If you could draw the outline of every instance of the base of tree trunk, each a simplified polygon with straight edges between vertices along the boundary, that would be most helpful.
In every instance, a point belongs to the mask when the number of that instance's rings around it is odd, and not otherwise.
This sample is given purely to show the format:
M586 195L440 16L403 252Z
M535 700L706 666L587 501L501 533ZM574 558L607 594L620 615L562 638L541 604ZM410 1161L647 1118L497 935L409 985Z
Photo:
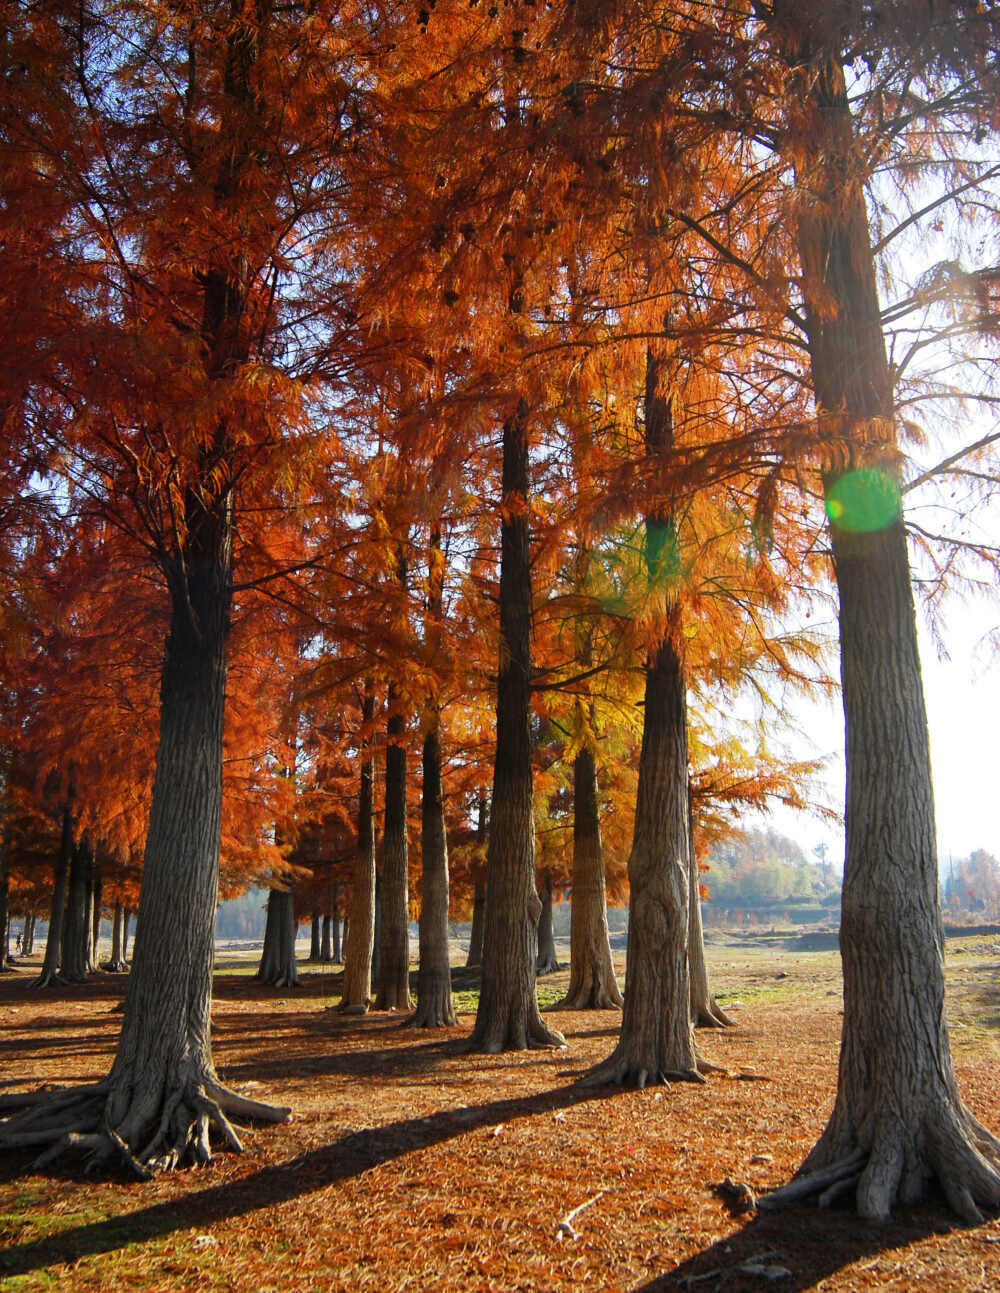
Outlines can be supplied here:
M616 978L610 964L605 971L596 963L587 973L571 973L570 983L565 996L548 1009L552 1010L622 1010L623 998Z
M436 990L432 988L419 993L416 1007L412 1015L405 1021L408 1026L426 1028L444 1028L457 1026L458 1021L454 1009L449 983Z
M696 1008L692 1010L692 1022L696 1028L715 1028L736 1027L736 1021L721 1008L714 997L710 996Z
M633 1056L620 1054L617 1050L604 1061L592 1068L579 1080L578 1085L585 1088L607 1085L618 1085L643 1089L648 1085L669 1084L676 1082L705 1083L704 1072L718 1071L716 1066L697 1060L697 1068L676 1071L642 1068Z
M30 987L39 989L60 988L68 986L70 981L57 970L44 970L31 982Z
M536 959L535 971L537 975L544 975L557 972L562 968L556 957L540 957Z
M12 1109L18 1110L0 1128L0 1150L42 1149L29 1170L38 1170L66 1154L85 1153L89 1170L120 1162L141 1179L150 1179L159 1172L188 1164L203 1164L211 1160L213 1138L238 1154L243 1147L233 1121L276 1123L288 1121L290 1109L250 1100L222 1086L212 1076L189 1074L164 1083L156 1108L146 1099L140 1109L132 1103L117 1127L111 1122L110 1111L119 1102L120 1087L110 1078L83 1087L46 1089L6 1096L0 1102L0 1114Z
M118 961L109 960L102 963L100 969L106 972L113 973L127 973L130 969L130 963L123 959L116 960Z
M902 1121L897 1116L869 1122L863 1144L854 1136L839 1138L824 1133L795 1178L786 1185L758 1199L758 1208L775 1210L811 1199L824 1208L853 1193L858 1214L869 1221L888 1221L894 1204L913 1205L925 1199L935 1183L941 1188L950 1207L967 1224L979 1224L984 1219L980 1207L991 1213L1000 1209L1000 1142L961 1105L942 1100L927 1108L922 1119Z

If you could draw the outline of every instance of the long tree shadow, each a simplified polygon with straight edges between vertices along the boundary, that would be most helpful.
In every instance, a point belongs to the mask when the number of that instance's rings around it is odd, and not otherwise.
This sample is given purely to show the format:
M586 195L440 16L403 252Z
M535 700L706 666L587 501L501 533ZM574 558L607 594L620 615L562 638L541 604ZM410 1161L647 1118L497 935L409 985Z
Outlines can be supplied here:
M78 1226L41 1240L13 1246L0 1254L0 1280L61 1263L111 1252L127 1244L143 1243L196 1225L201 1231L221 1222L295 1199L357 1176L381 1164L489 1126L553 1112L569 1106L620 1095L620 1088L585 1089L562 1086L535 1095L514 1097L442 1112L426 1117L407 1119L352 1133L328 1145L244 1177L96 1223Z
M699 1293L739 1293L771 1287L789 1293L815 1288L821 1281L860 1259L903 1247L952 1228L943 1207L939 1212L929 1207L908 1210L906 1219L880 1225L864 1223L849 1209L791 1208L784 1212L756 1214L742 1229L721 1239L670 1271L634 1288L631 1293L656 1293L660 1290L692 1289Z

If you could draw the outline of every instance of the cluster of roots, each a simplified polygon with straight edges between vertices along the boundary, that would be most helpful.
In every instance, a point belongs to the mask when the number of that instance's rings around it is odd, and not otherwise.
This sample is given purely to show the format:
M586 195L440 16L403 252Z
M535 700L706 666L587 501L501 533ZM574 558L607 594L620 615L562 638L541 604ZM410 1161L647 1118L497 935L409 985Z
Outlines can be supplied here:
M207 1078L183 1082L163 1097L155 1126L146 1121L144 1140L125 1130L128 1118L116 1127L110 1117L116 1090L110 1078L88 1086L50 1088L0 1097L0 1115L14 1111L0 1129L0 1150L43 1150L31 1165L31 1170L40 1169L66 1153L84 1154L90 1171L118 1161L143 1180L183 1164L205 1164L212 1158L211 1141L216 1138L236 1153L244 1148L233 1122L284 1122L290 1115L290 1109L250 1100Z

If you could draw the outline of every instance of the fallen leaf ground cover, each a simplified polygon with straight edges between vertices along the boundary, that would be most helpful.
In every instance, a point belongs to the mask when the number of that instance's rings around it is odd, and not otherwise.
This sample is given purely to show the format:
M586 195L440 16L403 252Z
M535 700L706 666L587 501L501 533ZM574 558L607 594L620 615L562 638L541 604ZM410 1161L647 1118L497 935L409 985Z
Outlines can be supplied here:
M0 1158L0 1284L6 1289L365 1289L396 1290L887 1289L970 1290L1000 1288L1000 1225L994 1218L971 1230L955 1226L943 1204L906 1212L885 1228L863 1225L846 1210L797 1209L776 1216L734 1213L713 1187L728 1177L759 1193L786 1180L819 1134L834 1098L841 1003L838 959L832 950L797 950L803 940L777 934L719 938L708 947L713 983L737 1021L735 1029L698 1033L704 1055L725 1070L700 1087L686 1084L635 1091L579 1089L575 1081L612 1048L617 1016L606 1012L560 1013L566 1049L495 1056L468 1055L462 1048L473 1018L444 1033L412 1030L387 1013L347 1019L328 1008L337 1000L338 976L306 970L299 989L264 990L246 972L250 958L222 957L216 981L213 1042L218 1071L235 1088L294 1107L290 1124L249 1132L243 1156L221 1153L207 1168L170 1173L146 1184L120 1176L87 1177L78 1163L33 1174L27 1154ZM0 978L0 1093L95 1078L107 1070L113 1054L124 978L102 973L85 985L44 993L30 987L33 965ZM948 942L949 1004L956 1064L965 1100L983 1122L1000 1131L1000 1100L996 1080L1000 1018L1000 939L978 936ZM542 999L557 997L566 974L540 981ZM465 983L462 1007L474 1006L474 991Z

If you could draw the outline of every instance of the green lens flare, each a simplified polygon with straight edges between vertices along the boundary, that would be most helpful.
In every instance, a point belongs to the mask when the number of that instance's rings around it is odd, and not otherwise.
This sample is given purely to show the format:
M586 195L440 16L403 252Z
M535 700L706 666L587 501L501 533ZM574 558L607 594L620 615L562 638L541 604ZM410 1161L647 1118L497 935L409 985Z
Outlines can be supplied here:
M842 529L854 532L870 532L885 528L898 519L901 509L899 489L893 477L886 471L879 469L862 469L843 475L829 490L826 502L827 516Z

